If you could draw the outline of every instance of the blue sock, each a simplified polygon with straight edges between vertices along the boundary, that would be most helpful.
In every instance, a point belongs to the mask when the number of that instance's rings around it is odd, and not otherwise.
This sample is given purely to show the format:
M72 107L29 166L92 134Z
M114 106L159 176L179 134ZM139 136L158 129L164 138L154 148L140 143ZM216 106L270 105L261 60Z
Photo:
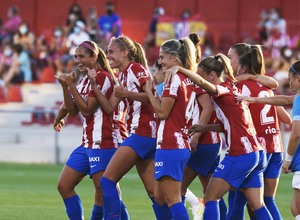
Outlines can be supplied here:
M221 200L219 202L220 218L220 220L226 220L227 214L227 208L225 202L223 198L221 198Z
M273 219L270 213L266 207L267 206L265 206L261 207L261 208L254 211L255 214L257 219L270 220L272 220Z
M277 206L275 202L275 198L273 197L264 197L264 201L267 208L271 214L274 220L282 220L282 218Z
M245 211L245 206L247 202L247 198L245 196L243 192L237 190L235 193L234 201L231 208L230 212L228 214L227 219L244 219Z
M100 181L100 184L103 191L103 200L104 204L103 208L104 214L104 219L109 220L120 219L121 215L121 203L116 186L116 183L104 177L102 177Z
M235 190L229 190L228 195L228 210L227 215L230 216L231 216L232 206L233 208L235 194Z
M76 195L69 198L65 199L64 198L64 202L66 209L67 214L70 220L82 220L83 218L83 207L80 199L78 195Z
M170 210L172 214L173 220L189 220L189 217L186 209L183 203L181 202L175 204L170 207Z
M121 220L130 220L129 214L127 209L125 205L121 199Z
M153 204L152 206L157 220L171 220L172 218L172 216L169 208L165 202L163 205L164 206L159 206L161 205L157 204L155 200L153 200Z
M203 220L220 219L220 215L219 206L217 201L209 201L205 203L205 207L203 215Z
M90 220L95 220L104 218L103 217L103 208L104 207L100 206L94 204L92 212L92 215Z

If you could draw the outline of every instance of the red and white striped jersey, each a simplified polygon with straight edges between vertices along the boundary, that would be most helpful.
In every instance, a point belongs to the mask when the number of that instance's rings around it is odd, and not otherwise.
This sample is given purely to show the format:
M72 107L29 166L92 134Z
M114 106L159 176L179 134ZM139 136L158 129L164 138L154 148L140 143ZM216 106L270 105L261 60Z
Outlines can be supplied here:
M249 103L249 108L252 116L253 122L257 132L258 139L264 149L266 149L267 153L283 152L282 142L281 140L279 123L278 119L276 106L272 105L268 105L257 103ZM262 85L257 82L250 80L239 82L238 86L241 91L243 96L260 97L267 97L274 96L273 91L267 87Z
M196 91L194 83L188 78L179 72L172 78L172 82L165 84L162 95L162 99L165 97L172 97L176 100L171 111L169 115L166 120L161 120L159 125L157 137L157 149L181 149L190 148L189 141L188 129L192 124L193 117L195 108L198 104L196 98Z
M124 99L127 106L127 128L129 133L134 134L155 138L156 136L156 120L154 112L152 107L150 103L144 103L130 99ZM139 63L132 62L128 66L124 71L119 73L119 80L127 91L134 92L143 92L142 87L151 76L149 72Z
M99 106L96 111L93 115L87 117L83 117L83 125L82 146L95 149L100 148L118 148L118 143L113 127L113 114L107 114L103 112L101 106ZM96 81L98 89L102 92L104 96L108 99L111 95L113 91L113 82L110 75L104 70L99 70L97 74ZM89 81L88 76L84 76L78 83L76 87L84 100L86 100L90 97L96 97L92 89Z
M247 105L243 102L237 102L235 98L235 94L240 94L237 88L231 81L226 81L216 86L218 91L217 95L212 97L212 104L215 111L220 124L226 138L226 145L229 147L228 152L230 156L235 156L250 153L256 151L261 147L257 139L256 132L255 128L254 128L250 111Z
M220 137L219 132L206 131L208 132L203 132L199 138L198 143L199 144L214 144L222 142ZM202 108L199 102L199 109L196 109L195 114L193 117L193 124L197 124L202 112ZM197 98L200 96L205 94L208 95L206 91L201 88L200 86L196 85L196 90ZM209 124L215 124L217 119L216 116L215 112L213 110L212 115L208 123Z

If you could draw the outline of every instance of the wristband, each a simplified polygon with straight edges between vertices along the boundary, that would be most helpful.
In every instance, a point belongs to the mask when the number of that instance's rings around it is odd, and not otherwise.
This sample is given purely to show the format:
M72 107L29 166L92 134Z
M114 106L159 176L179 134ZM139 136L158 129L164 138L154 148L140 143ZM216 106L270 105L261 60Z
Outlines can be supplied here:
M286 152L285 161L291 162L293 158L293 156L292 156L287 153Z

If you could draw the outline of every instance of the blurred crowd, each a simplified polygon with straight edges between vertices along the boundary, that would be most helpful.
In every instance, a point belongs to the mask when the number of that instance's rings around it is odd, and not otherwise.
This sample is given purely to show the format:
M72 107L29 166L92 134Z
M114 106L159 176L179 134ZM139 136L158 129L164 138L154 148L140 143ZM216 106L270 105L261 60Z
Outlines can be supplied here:
M121 18L114 12L114 3L106 2L106 13L102 15L98 15L97 10L94 6L89 7L86 18L83 15L82 7L76 3L70 5L69 12L63 25L53 27L53 32L50 40L46 38L43 34L38 35L31 30L29 24L21 18L18 6L13 5L8 9L7 18L0 18L0 87L4 88L11 84L27 82L38 81L45 70L51 75L54 80L54 74L60 75L63 72L70 72L74 69L73 56L74 50L79 43L86 40L92 40L99 44L102 49L105 49L111 37L114 36L118 37L121 33ZM286 30L286 20L282 17L279 9L275 8L262 10L257 26L257 36L246 36L238 41L251 44L258 43L264 45L265 50L266 64L268 68L267 74L272 75L279 83L279 87L276 92L279 94L284 94L288 93L287 71L289 67L295 60L300 59L300 51L299 36L289 36ZM216 54L224 47L228 47L227 49L234 44L231 36L218 46L215 42L211 32L207 32L202 47L202 54L203 58L207 56ZM149 49L154 46L156 27L159 21L159 16L166 14L162 7L154 8L153 15L153 19L149 18L149 32L145 39L144 46L146 52L152 51ZM191 15L188 11L184 11L182 15L183 19Z

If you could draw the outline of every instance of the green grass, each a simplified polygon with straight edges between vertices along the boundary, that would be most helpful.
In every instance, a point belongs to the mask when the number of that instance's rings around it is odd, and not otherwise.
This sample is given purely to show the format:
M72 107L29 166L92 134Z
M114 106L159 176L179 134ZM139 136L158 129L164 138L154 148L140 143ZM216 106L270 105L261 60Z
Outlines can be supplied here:
M7 220L36 220L43 219L60 220L67 219L63 202L59 194L56 189L56 183L62 167L62 165L30 164L16 164L0 163L0 219ZM129 211L132 220L151 220L155 219L152 209L150 200L148 199L144 189L134 168L121 180L121 187L123 195L123 199ZM291 181L292 175L282 175L276 199L282 215L285 220L293 219L290 209L290 205L291 197L293 192L291 188ZM85 178L76 189L81 198L85 211L85 219L89 219L93 203L93 194L94 192L92 182L89 178ZM194 181L190 188L197 196L202 197L201 188L199 181Z

